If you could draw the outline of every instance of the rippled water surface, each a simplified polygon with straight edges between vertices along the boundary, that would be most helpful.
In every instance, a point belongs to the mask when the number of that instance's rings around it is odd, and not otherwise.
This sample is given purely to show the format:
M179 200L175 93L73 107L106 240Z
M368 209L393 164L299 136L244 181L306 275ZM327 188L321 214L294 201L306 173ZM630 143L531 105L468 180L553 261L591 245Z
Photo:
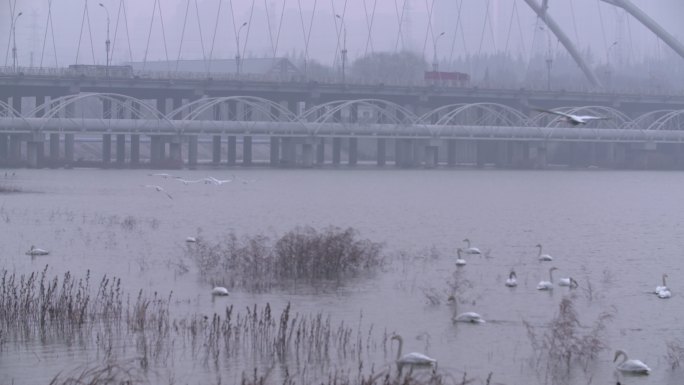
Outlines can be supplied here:
M458 382L465 375L483 384L491 372L493 384L544 384L544 370L532 366L533 351L523 320L532 325L538 335L545 333L564 296L571 296L586 331L604 310L612 313L604 338L607 347L587 370L574 372L571 383L615 384L613 351L621 349L646 362L653 370L650 376L621 378L622 384L681 384L684 372L671 369L665 343L684 339L682 270L684 173L674 172L600 171L388 170L201 170L176 172L186 179L236 176L250 181L219 186L188 184L151 175L146 170L70 170L11 170L5 179L0 171L0 185L19 188L24 192L0 195L0 267L18 274L44 270L46 263L52 276L68 271L81 278L89 269L95 283L105 274L119 276L127 292L173 293L174 315L222 313L227 305L234 305L237 311L270 303L277 316L289 301L296 313L329 315L334 325L341 322L371 331L377 347L364 357L364 367L385 365L396 352L396 344L386 353L381 345L383 333L397 332L404 336L406 350L421 351L440 360L438 370ZM275 237L297 226L328 227L355 227L361 237L382 243L391 263L374 277L357 279L336 289L316 290L304 287L258 294L236 290L227 298L211 299L209 283L201 281L186 254L185 237L197 235L216 243L229 232L251 235L263 234ZM100 360L96 350L58 339L19 343L5 332L0 355L0 383L29 384L46 383L62 370ZM253 363L236 361L211 370L180 355L156 371L173 374L175 383L235 383L243 371L251 372ZM573 276L581 286L572 292L560 286L550 293L535 290L552 265L558 268L555 278ZM468 264L456 271L455 250L467 236L478 248L488 251L488 257L466 256ZM475 310L489 321L483 325L453 324L452 314ZM665 271L674 297L664 301L651 294ZM447 304L446 294L455 271L462 284L457 305ZM503 285L511 268L518 273L519 286L511 290ZM31 245L51 250L49 256L31 257L24 254ZM553 262L537 262L537 242L555 258ZM133 230L120 226L121 221L130 215L136 222ZM171 194L171 199L146 185L158 184ZM187 274L177 268L184 260L191 268Z

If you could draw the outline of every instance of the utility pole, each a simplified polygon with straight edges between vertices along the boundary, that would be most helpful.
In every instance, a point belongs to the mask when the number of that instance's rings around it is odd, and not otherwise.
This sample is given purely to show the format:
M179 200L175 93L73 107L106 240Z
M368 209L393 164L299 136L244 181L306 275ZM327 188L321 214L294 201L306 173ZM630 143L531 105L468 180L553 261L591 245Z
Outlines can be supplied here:
M18 63L17 53L16 40L16 23L18 19L22 14L22 12L19 12L14 18L12 22L13 47L12 49L13 63L13 72L17 73Z
M237 44L237 53L235 57L236 61L236 68L237 76L239 79L240 75L241 57L240 52L240 33L243 27L244 28L248 24L247 22L243 22L243 23L240 27L237 32L236 38Z
M109 64L110 40L109 35L110 37L110 18L109 13L107 8L103 3L99 3L99 4L106 12L107 17L106 22L107 22L106 39L105 43L106 47L106 77L109 78Z
M341 51L342 69L342 84L346 84L346 73L345 68L346 64L347 50L346 46L347 34L346 25L344 21L344 18L342 17L338 14L334 15L341 20L341 22L343 29L343 47Z

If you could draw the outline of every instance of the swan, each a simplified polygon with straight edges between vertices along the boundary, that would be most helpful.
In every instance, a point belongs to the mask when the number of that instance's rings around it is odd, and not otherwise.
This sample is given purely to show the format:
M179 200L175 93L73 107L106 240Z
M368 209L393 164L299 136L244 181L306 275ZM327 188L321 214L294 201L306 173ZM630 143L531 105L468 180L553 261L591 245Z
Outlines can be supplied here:
M658 293L664 290L669 290L666 283L666 278L668 278L668 276L667 274L663 274L662 277L662 286L656 286L656 288L654 292L656 294L660 294Z
M538 257L539 261L551 261L554 259L548 254L542 254L542 246L541 244L537 244L535 247L539 248L538 253Z
M189 180L179 177L175 177L174 179L186 185L191 184L203 182L205 181L205 179Z
M670 290L666 288L667 289L662 290L657 293L658 298L665 299L671 298L672 295Z
M484 323L486 322L478 313L472 312L466 312L458 315L452 319L455 322L480 323Z
M37 255L48 255L49 253L49 251L43 249L37 248L33 245L32 245L30 249L26 252L26 255L36 256Z
M553 271L557 270L557 267L553 267L549 269L549 281L540 281L537 287L538 290L552 290L553 288L553 277L552 275Z
M509 274L509 276L505 283L506 286L509 287L516 287L517 285L517 276L515 272L516 271L511 270L511 271Z
M173 199L173 197L160 186L156 185L145 185L143 186L149 188L153 188L158 192L163 192L169 199Z
M185 241L189 243L195 243L197 242L197 238L195 237L187 237Z
M617 361L618 357L623 356L623 360L618 364L616 368L620 371L635 374L643 374L647 375L651 370L646 364L639 360L635 359L629 359L626 353L621 350L616 350L613 363Z
M467 238L463 240L464 243L465 241L467 245L465 251L466 254L481 254L481 252L478 248L474 247L471 247L471 244L469 239Z
M212 289L211 294L215 296L228 296L229 294L228 290L224 287L218 286Z
M466 260L462 259L461 254L463 249L459 248L457 250L457 258L455 264L458 266L463 266L467 264Z
M221 185L223 184L232 182L235 178L234 175L231 179L221 180L210 176L204 179L206 185L207 184Z
M587 124L589 121L598 120L607 120L611 119L610 117L590 116L586 115L582 116L583 115L578 115L570 114L558 111L541 109L534 109L540 112L552 114L557 115L562 117L564 121L568 122L574 126Z
M396 361L397 367L400 373L404 365L415 366L432 366L437 364L437 360L421 353L414 352L408 353L402 356L403 342L403 338L397 334L393 334L390 340L397 340L399 345L398 348Z
M572 288L577 288L579 285L576 280L571 277L567 278L560 278L558 284L560 286L566 286Z

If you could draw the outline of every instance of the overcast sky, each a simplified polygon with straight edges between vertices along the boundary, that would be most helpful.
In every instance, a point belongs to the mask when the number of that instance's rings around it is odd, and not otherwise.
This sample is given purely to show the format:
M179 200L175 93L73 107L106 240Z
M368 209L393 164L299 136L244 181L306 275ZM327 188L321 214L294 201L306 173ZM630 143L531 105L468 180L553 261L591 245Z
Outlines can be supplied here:
M110 37L114 45L113 62L152 60L176 60L179 56L184 59L231 58L236 54L236 30L245 22L249 23L239 33L246 56L269 57L293 53L303 55L307 46L304 30L311 31L308 46L308 56L326 64L332 64L338 56L344 29L335 14L343 16L347 34L346 46L351 60L370 52L409 49L432 61L435 46L440 60L461 55L500 51L528 56L533 52L556 53L562 50L555 38L550 38L537 26L536 17L523 0L435 0L431 18L429 9L434 0L188 0L125 0L130 36L130 50L120 6L123 0L100 0L108 9L110 16ZM106 13L96 0L88 0L88 16L83 24L85 0L52 0L52 22L54 29L54 46L52 30L48 28L44 53L48 0L0 0L0 46L3 50L0 60L12 65L10 4L16 1L17 10L23 12L16 25L16 43L20 66L29 66L33 52L33 65L53 66L57 65L105 63ZM647 55L656 57L672 51L625 12L599 0L549 0L549 11L571 39L582 49L590 47L598 62L610 60L615 63ZM684 35L684 24L680 21L684 12L684 0L631 0L679 39ZM398 20L405 2L400 35ZM160 2L163 19L163 31L159 9ZM372 17L372 28L366 21Z

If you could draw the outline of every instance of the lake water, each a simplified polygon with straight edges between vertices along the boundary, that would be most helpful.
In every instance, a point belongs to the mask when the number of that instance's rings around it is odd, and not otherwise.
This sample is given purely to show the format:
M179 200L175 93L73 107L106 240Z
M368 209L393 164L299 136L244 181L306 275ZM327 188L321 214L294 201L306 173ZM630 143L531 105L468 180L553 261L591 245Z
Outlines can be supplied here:
M559 310L560 300L571 295L582 326L580 332L587 332L603 311L613 315L602 338L607 346L586 370L573 370L568 383L614 384L617 380L612 361L615 349L622 349L651 366L650 377L620 377L621 384L681 384L684 371L671 368L665 343L680 341L684 347L684 307L681 282L684 241L684 174L677 172L604 171L398 170L389 169L287 170L256 169L172 171L187 179L240 177L250 182L219 185L184 184L141 170L16 170L0 170L0 185L16 187L24 192L0 195L0 267L19 274L43 270L47 263L51 276L69 271L77 278L89 273L96 284L104 274L121 277L126 291L134 297L141 288L148 293L173 293L174 316L220 313L231 303L240 313L248 306L271 304L277 316L289 301L294 311L304 314L324 313L335 325L341 322L366 330L372 326L372 339L381 345L383 333L397 332L405 337L404 351L421 351L439 360L438 371L456 384L465 376L484 384L490 372L492 384L542 384L545 372L531 363L535 355L524 322L531 324L540 339ZM191 263L188 274L176 268L186 255L185 237L199 235L209 242L218 242L230 231L243 235L265 234L274 237L298 226L324 227L355 227L361 237L382 243L391 263L374 277L357 279L334 290L315 290L305 287L257 294L236 290L227 298L214 299L208 294L212 286L198 277ZM48 383L57 373L98 361L95 351L61 340L18 342L6 332L0 353L0 383L29 384ZM225 384L238 382L242 371L253 371L253 363L239 359L208 371L202 364L190 364L181 352L160 370L179 384L217 383L217 371ZM556 266L555 278L573 276L580 284L577 290L557 286L551 293L536 290L537 282L548 277L548 268ZM488 257L466 256L467 266L455 268L455 250L467 236L477 248L488 251ZM383 367L396 353L396 344L386 351L378 344L364 359L364 366ZM478 312L489 322L478 325L451 322L452 314L466 311ZM663 272L668 274L673 297L664 301L649 293L660 283ZM455 273L461 282L456 306L445 300ZM510 269L517 271L519 286L511 290L503 285ZM31 245L51 250L49 256L31 257L24 254ZM535 245L541 243L553 262L538 262ZM129 215L137 221L133 232L118 224ZM148 183L162 186L174 199L148 187ZM339 367L355 367L339 359ZM427 300L433 294L437 303Z

